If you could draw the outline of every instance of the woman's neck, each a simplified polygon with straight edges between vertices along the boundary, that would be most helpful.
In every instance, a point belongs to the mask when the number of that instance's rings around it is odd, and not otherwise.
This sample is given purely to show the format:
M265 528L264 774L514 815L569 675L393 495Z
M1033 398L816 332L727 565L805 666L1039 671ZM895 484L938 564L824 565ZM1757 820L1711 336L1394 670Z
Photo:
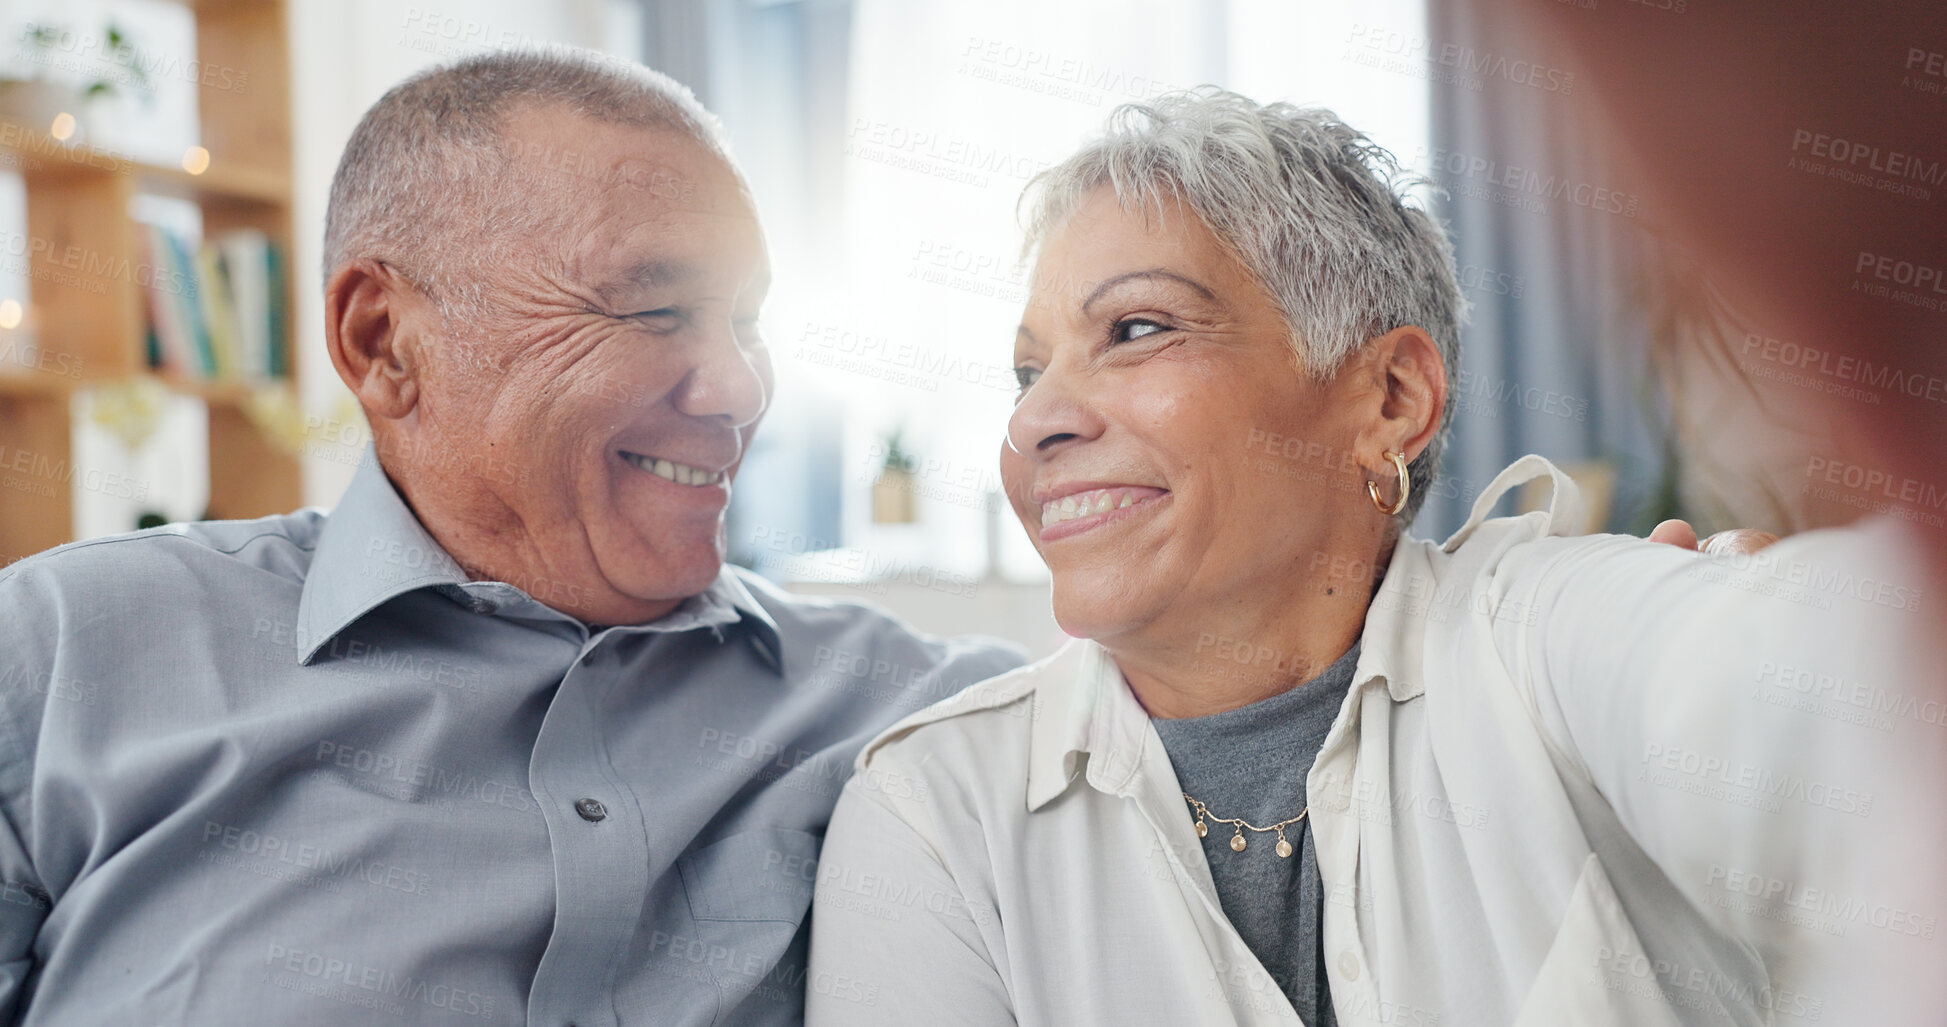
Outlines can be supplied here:
M1207 602L1191 616L1164 616L1127 636L1101 640L1122 671L1133 693L1152 716L1175 719L1222 713L1281 694L1314 679L1354 645L1363 630L1367 610L1392 554L1388 543L1378 561L1341 561L1337 565L1350 573L1293 573L1294 588L1263 599L1229 606Z

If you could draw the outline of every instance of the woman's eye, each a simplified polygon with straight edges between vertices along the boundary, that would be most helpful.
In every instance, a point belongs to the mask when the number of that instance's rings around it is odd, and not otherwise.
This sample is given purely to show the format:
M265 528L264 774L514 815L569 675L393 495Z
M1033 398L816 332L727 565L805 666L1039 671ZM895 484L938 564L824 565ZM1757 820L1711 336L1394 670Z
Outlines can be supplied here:
M1168 330L1166 326L1146 319L1130 318L1117 322L1112 329L1112 343L1126 342L1149 335Z

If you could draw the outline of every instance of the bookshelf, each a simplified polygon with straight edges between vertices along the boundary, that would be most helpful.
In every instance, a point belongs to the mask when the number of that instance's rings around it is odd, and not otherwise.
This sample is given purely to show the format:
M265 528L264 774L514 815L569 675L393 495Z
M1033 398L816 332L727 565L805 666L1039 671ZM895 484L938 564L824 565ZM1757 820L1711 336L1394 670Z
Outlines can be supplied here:
M290 69L284 0L189 0L196 27L200 144L209 157L202 173L127 159L98 145L64 143L50 134L51 125L28 125L0 117L0 166L18 173L25 183L34 358L0 361L0 565L74 538L74 490L89 470L73 465L73 400L75 391L149 372L144 228L130 217L130 202L139 192L184 198L200 208L206 240L245 227L262 232L288 255L292 252L292 159ZM302 504L300 457L265 437L245 413L249 390L238 383L164 376L169 388L208 404L209 513L216 518L242 518L289 511ZM282 339L273 340L288 375L296 366L288 317ZM287 266L283 309L295 310L295 299Z

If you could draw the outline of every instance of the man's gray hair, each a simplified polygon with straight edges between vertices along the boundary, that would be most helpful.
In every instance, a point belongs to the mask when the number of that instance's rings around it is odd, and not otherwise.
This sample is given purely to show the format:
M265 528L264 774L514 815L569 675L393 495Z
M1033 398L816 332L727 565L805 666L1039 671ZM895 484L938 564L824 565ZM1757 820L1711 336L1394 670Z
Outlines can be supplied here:
M1393 156L1327 110L1276 103L1262 106L1236 93L1205 87L1121 106L1110 115L1104 136L1035 178L1028 187L1027 246L1032 249L1095 188L1108 183L1126 208L1142 209L1179 198L1200 218L1268 292L1283 313L1302 366L1316 378L1327 378L1367 341L1403 325L1418 325L1431 336L1453 382L1465 309L1446 232L1425 210L1408 203L1407 193L1425 180L1404 174ZM1400 517L1407 524L1415 517L1437 472L1454 405L1450 391L1439 432L1410 467L1416 487Z
M485 287L479 270L505 259L508 245L568 228L557 223L571 207L566 203L535 203L536 167L552 164L586 176L596 170L574 167L573 154L522 154L502 137L508 117L532 107L559 107L577 116L612 124L674 129L731 164L720 123L678 82L648 68L592 53L559 46L487 53L423 71L392 88L365 113L349 139L332 182L325 231L323 268L326 278L347 262L367 257L389 261L437 300L446 314L477 311ZM564 193L593 183L562 183Z

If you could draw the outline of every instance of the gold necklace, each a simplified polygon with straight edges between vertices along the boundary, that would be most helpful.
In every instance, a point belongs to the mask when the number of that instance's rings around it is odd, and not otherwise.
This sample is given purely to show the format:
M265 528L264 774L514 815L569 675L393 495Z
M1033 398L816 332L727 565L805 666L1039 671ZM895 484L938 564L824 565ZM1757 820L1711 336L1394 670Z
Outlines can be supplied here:
M1270 826L1260 827L1238 818L1223 818L1210 813L1206 805L1185 792L1183 796L1197 814L1195 828L1200 839L1208 836L1207 820L1233 825L1236 829L1236 833L1229 843L1231 850L1239 852L1244 851L1248 844L1243 833L1245 829L1255 832L1275 832L1279 839L1275 849L1279 858L1289 858L1295 850L1284 834L1284 828L1304 820L1309 810L1308 803L1299 815Z

